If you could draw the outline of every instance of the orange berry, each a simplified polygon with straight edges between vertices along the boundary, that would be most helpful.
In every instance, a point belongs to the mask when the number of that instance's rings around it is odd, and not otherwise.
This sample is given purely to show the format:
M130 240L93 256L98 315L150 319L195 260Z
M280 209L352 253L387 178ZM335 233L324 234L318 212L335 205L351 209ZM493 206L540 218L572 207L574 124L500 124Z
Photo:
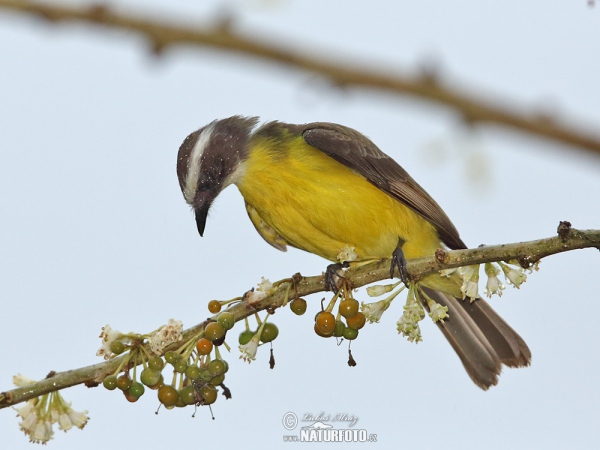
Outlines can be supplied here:
M208 304L208 308L210 312L214 314L218 313L221 309L221 303L217 300L211 300Z
M196 344L196 349L199 355L206 355L210 354L213 348L213 344L209 339L205 338L201 338Z
M346 318L346 322L348 327L356 330L359 330L365 325L366 319L363 313L362 312L358 312L355 316L348 318Z
M333 334L335 327L335 318L333 314L326 311L322 311L316 315L315 322L315 330L326 336L330 336Z
M346 299L341 302L339 306L339 312L343 317L348 318L355 316L358 312L359 308L359 302L354 299Z

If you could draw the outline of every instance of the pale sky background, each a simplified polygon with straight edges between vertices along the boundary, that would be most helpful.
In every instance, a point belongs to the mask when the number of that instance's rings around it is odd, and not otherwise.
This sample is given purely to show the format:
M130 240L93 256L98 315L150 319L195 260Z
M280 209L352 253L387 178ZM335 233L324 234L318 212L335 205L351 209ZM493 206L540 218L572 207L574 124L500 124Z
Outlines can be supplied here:
M20 372L33 378L98 362L99 332L106 323L123 331L147 332L176 317L188 327L204 320L208 300L235 298L265 277L274 281L296 273L319 275L327 262L294 249L282 254L264 243L247 218L239 192L232 186L219 197L208 221L204 239L198 236L193 218L180 193L175 172L176 152L185 135L214 119L240 114L290 122L333 121L359 129L399 162L442 205L469 246L513 242L552 236L560 220L570 220L575 228L600 228L600 160L565 146L493 128L481 129L477 136L464 134L454 113L415 101L357 91L330 91L307 73L205 49L177 48L157 61L139 36L78 25L58 27L0 10L0 296L2 304L0 390L10 389L12 375ZM238 360L237 325L228 341L233 347L226 381L234 398L214 404L215 422L204 408L191 420L192 408L154 413L157 403L153 390L131 405L119 393L79 386L63 392L77 410L88 409L91 420L84 431L57 432L47 448L80 449L186 447L229 448L286 448L282 424L285 412L356 415L358 427L378 435L377 448L593 449L600 438L598 295L599 253L590 249L547 258L519 291L510 288L491 303L528 343L534 356L531 368L505 370L497 386L484 393L472 383L452 349L428 320L422 326L424 342L414 345L397 335L395 323L401 313L402 299L393 304L379 325L367 325L352 348L358 367L347 367L347 347L315 336L312 324L321 296L310 296L308 313L300 318L283 309L273 317L281 332L274 344L277 368L269 370L267 347L250 366ZM412 71L424 61L435 60L442 68L445 78L514 106L557 110L560 118L597 129L600 122L600 7L589 8L586 1L369 1L209 1L113 1L125 10L139 8L159 16L208 24L226 5L236 12L238 29L297 44L310 51ZM12 410L0 411L2 449L31 449ZM307 448L331 448L333 444L303 444ZM363 290L358 299L369 301Z

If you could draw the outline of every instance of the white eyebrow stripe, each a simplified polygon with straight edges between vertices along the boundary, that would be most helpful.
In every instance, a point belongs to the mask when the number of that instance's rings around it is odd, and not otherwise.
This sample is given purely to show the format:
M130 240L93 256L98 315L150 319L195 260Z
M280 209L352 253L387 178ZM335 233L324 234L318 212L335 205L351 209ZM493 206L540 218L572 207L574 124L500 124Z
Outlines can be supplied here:
M184 195L186 202L191 205L195 196L200 172L200 161L214 129L214 124L209 124L202 132L199 138L190 153L188 163L187 174L185 182Z

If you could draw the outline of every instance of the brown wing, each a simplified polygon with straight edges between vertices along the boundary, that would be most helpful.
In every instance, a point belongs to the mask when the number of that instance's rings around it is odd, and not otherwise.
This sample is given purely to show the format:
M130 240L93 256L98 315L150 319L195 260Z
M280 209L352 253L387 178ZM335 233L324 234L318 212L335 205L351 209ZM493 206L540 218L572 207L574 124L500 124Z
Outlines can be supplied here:
M356 171L380 189L420 214L435 226L442 240L450 249L462 249L466 247L453 224L441 208L422 187L418 185L402 167L391 158L380 150L375 144L362 134L353 129L332 123L312 123L298 127L305 141L311 146L323 152L337 161Z

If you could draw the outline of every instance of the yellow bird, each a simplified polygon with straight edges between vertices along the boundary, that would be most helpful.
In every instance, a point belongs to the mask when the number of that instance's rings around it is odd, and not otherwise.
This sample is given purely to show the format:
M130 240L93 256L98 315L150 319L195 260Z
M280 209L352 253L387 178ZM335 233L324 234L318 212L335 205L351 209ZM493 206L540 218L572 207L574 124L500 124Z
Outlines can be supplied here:
M179 149L177 164L178 179L186 202L194 209L198 232L203 235L209 208L220 192L235 183L244 198L248 214L257 231L269 244L282 251L289 245L318 255L330 261L336 261L341 250L348 246L353 247L359 261L393 257L392 274L396 264L402 276L405 272L405 260L434 254L438 248L466 249L455 227L441 208L409 175L406 171L365 136L353 129L337 124L321 122L295 125L274 121L257 127L258 118L234 116L226 119L214 121L189 135ZM472 380L484 390L497 383L502 364L511 367L529 366L532 354L523 339L480 297L474 301L462 300L459 277L447 278L434 274L419 282L437 303L448 307L449 318L437 324L458 355Z

